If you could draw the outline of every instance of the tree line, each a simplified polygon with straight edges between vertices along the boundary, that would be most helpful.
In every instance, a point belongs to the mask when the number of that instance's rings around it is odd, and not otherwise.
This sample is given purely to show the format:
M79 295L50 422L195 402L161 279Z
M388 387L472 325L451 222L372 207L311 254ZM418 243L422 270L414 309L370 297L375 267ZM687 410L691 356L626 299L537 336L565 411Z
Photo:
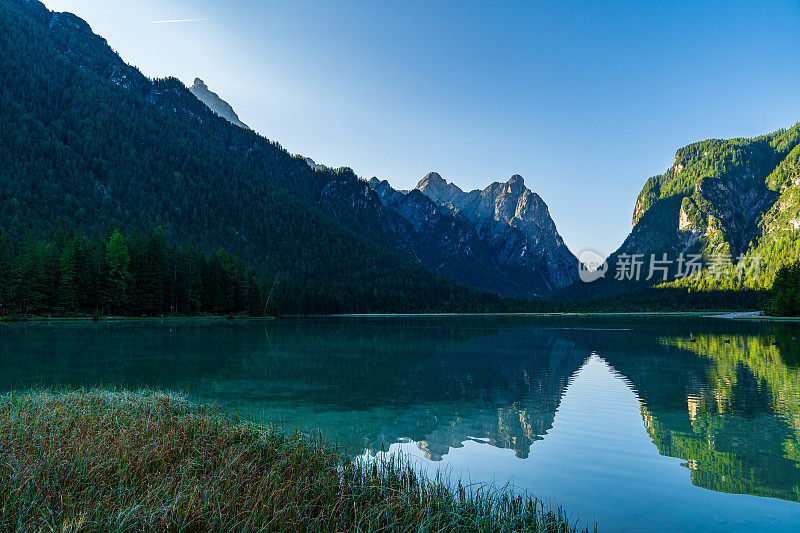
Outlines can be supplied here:
M780 267L776 274L770 293L769 299L766 306L766 313L776 316L800 316L800 261L794 261Z
M192 242L184 246L169 242L166 234L161 228L124 234L113 228L88 237L69 228L60 221L51 240L41 240L29 232L20 239L11 238L6 231L0 230L0 312L4 317L51 314L68 315L87 314L137 316L223 314L264 315L267 296L274 282L222 248L207 254Z

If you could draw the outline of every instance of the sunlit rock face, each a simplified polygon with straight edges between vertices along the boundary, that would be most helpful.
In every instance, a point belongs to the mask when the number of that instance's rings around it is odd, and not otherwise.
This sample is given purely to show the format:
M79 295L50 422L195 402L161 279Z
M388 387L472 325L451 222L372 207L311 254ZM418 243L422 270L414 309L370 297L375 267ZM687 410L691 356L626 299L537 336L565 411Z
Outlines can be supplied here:
M239 118L233 108L217 94L211 91L205 83L200 78L196 78L193 84L189 89L195 96L217 114L234 124L244 128L248 128L248 126L239 120Z
M496 182L482 190L464 191L454 184L448 182L437 173L433 172L425 176L414 188L430 198L443 209L472 223L481 240L490 249L493 260L517 280L525 280L535 287L538 294L547 294L572 284L577 279L577 260L567 247L558 232L547 206L540 196L525 186L524 179L518 175L513 175L506 183Z

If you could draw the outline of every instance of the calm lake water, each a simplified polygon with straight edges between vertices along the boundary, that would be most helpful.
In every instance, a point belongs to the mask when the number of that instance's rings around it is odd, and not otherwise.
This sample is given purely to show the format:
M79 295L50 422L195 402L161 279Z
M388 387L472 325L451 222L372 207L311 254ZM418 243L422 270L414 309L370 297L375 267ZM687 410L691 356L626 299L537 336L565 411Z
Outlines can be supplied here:
M255 421L317 431L354 454L403 453L429 472L438 467L463 480L513 486L564 506L585 524L597 522L601 531L800 531L800 327L794 325L695 318L633 317L462 317L352 318L234 322L156 321L138 323L22 324L0 325L0 391L43 385L153 387L187 392L193 400L216 403Z

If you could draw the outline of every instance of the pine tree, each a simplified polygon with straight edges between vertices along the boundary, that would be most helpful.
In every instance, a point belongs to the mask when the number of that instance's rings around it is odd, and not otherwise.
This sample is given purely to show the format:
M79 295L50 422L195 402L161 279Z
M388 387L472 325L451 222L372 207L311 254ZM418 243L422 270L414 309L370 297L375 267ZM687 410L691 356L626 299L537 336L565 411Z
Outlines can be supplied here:
M130 259L127 245L123 236L116 229L106 245L106 262L108 274L110 305L112 310L116 312L124 312L128 299L129 264Z
M17 294L17 299L20 305L20 309L24 315L45 309L47 301L48 276L45 261L44 246L34 238L32 234L28 233L23 240L18 260L15 278Z
M192 240L186 253L185 271L186 279L186 299L184 304L187 313L192 314L198 313L202 307L202 303L201 299L203 291L203 281L202 274L205 268L205 257L201 251L196 247Z
M248 315L252 317L263 315L263 308L264 304L263 299L263 285L262 280L258 280L251 272L248 279L249 292L248 293L247 307Z
M0 316L4 316L12 311L12 278L14 267L14 259L10 244L4 231L0 230Z
M74 311L78 308L77 267L77 257L76 244L74 239L68 239L63 246L63 250L60 255L58 266L60 275L58 285L58 297L59 303L67 311Z

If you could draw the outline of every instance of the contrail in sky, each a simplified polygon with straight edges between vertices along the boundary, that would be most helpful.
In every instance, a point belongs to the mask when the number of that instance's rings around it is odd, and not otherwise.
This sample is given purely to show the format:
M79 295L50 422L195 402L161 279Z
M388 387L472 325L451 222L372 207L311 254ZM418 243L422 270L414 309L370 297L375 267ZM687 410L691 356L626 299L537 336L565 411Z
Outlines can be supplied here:
M162 24L183 23L188 23L192 22L207 21L211 19L200 18L195 19L186 19L164 20L156 20L151 22L154 24Z

